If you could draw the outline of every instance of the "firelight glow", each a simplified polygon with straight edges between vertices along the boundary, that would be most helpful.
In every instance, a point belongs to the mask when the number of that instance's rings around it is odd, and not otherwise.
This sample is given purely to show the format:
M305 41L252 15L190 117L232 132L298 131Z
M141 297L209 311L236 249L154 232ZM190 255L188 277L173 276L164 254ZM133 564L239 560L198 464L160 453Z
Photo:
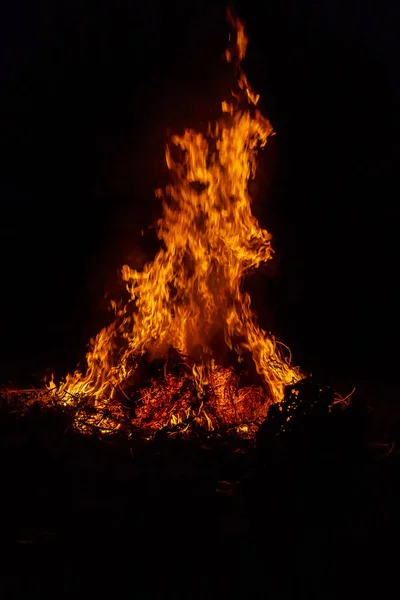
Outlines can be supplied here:
M285 386L297 382L302 376L298 368L293 367L284 346L260 327L252 310L250 296L242 290L245 275L273 258L270 233L262 228L252 214L248 183L256 174L257 154L273 133L272 126L257 108L259 97L252 89L241 67L248 41L241 21L229 15L232 31L232 43L224 55L237 74L237 90L233 91L231 101L223 101L221 119L210 124L205 134L190 129L172 137L166 148L166 162L171 175L171 184L155 193L162 203L163 213L156 225L161 247L153 260L138 271L125 264L122 268L122 278L130 295L127 303L111 303L115 319L90 342L86 370L71 373L58 385L52 380L47 385L50 395L61 404L77 407L75 426L82 431L95 425L104 431L115 431L126 421L151 433L165 427L189 431L195 425L208 430L231 426L244 436L254 431L253 425L265 418L269 404L283 400ZM243 364L251 356L260 384L242 385L239 371L220 357L230 352ZM143 363L150 364L155 358L162 361L161 374L143 382L140 378Z

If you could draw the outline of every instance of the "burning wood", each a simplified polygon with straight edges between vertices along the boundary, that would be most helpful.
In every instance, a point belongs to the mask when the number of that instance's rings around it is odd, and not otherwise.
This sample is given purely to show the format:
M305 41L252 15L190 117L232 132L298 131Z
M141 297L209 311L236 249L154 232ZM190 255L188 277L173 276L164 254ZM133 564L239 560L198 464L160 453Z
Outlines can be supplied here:
M251 211L251 198L248 191L249 180L255 177L257 154L273 133L272 126L257 108L259 97L252 89L241 66L248 45L243 24L229 14L233 42L226 52L226 60L233 65L237 78L237 89L232 92L232 100L222 102L222 116L216 123L210 123L205 134L187 128L182 135L173 135L166 149L166 162L171 174L171 183L163 190L157 190L156 195L162 201L163 215L157 223L157 232L161 247L154 259L139 272L126 265L122 266L122 278L130 295L127 303L111 303L116 318L91 341L86 370L71 373L59 384L48 382L46 394L40 396L40 403L58 404L74 410L76 426L81 432L98 428L104 433L118 429L127 424L148 431L150 435L163 428L183 432L199 427L208 430L232 428L244 436L254 435L256 424L266 417L268 406L284 399L285 385L294 384L302 378L300 371L292 365L284 346L260 328L251 309L250 296L242 291L243 279L249 271L272 259L271 234L261 227ZM231 366L224 364L223 355L227 351L236 354L239 364L251 357L260 385L243 384L240 374ZM161 376L142 379L143 364L161 360ZM167 358L172 348L176 351L175 365ZM223 343L216 347L215 338L221 338Z

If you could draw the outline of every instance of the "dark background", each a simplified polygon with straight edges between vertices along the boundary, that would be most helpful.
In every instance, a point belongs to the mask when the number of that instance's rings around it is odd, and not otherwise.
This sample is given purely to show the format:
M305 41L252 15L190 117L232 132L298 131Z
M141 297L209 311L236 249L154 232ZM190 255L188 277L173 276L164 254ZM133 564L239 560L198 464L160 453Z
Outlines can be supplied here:
M0 230L1 306L1 381L32 381L50 367L62 375L84 357L86 342L108 320L106 292L119 294L118 269L127 259L137 267L155 250L151 234L142 239L139 232L161 214L152 190L165 182L164 147L167 131L197 126L218 114L220 101L229 95L229 77L221 58L228 36L223 3L200 2L46 0L40 3L17 0L1 9L1 127L2 160ZM244 67L254 88L261 94L261 107L277 131L263 155L254 192L254 213L274 235L277 254L274 267L248 281L261 322L292 347L295 361L306 369L317 370L349 380L395 380L398 360L398 184L399 81L397 36L399 8L375 1L315 0L273 0L264 3L252 1L236 4L238 15L246 21L250 44Z

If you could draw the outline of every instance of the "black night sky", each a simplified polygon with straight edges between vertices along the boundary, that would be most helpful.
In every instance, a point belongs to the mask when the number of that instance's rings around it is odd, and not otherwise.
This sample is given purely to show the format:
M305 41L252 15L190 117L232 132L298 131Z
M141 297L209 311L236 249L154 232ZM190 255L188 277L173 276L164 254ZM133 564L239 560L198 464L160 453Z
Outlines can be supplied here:
M54 366L61 376L83 358L87 341L108 320L106 293L119 294L118 268L127 260L138 266L157 249L150 234L141 239L140 232L159 216L160 207L152 191L165 182L164 149L166 134L217 116L221 100L229 95L229 80L221 57L228 35L223 2L106 1L84 2L58 0L35 3L19 0L1 8L1 106L3 155L1 185L1 381L32 381ZM397 26L399 9L374 1L315 0L236 3L237 14L246 22L250 43L244 67L253 86L261 95L262 108L277 133L262 156L254 193L254 212L275 237L276 265L248 281L261 322L291 347L298 365L352 381L391 379L398 362L398 227L399 91Z

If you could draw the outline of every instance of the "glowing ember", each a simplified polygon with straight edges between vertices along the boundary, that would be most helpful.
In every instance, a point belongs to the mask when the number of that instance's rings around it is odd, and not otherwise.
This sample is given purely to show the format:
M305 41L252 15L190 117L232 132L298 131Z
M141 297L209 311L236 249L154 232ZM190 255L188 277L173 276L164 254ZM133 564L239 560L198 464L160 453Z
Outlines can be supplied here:
M71 374L58 386L52 381L48 383L49 397L64 405L76 407L75 425L82 431L96 425L103 431L114 430L127 422L152 433L166 426L184 431L197 425L209 430L233 427L244 435L251 435L258 420L264 418L270 403L282 401L285 386L299 380L302 376L297 368L292 367L280 344L259 327L250 306L250 296L241 290L245 274L272 258L271 235L261 228L252 213L247 183L255 176L257 152L273 133L271 125L256 107L259 97L251 88L240 65L246 51L247 41L242 22L229 16L233 29L234 44L226 52L226 58L236 69L238 86L231 103L223 102L221 119L210 125L205 135L189 129L171 139L166 149L166 161L171 174L171 184L155 193L162 202L163 215L156 225L161 247L154 259L139 272L124 264L121 271L130 297L126 304L111 304L116 318L91 341L86 371ZM243 378L251 362L258 374L259 386L244 384ZM239 368L233 369L230 355L235 355Z

